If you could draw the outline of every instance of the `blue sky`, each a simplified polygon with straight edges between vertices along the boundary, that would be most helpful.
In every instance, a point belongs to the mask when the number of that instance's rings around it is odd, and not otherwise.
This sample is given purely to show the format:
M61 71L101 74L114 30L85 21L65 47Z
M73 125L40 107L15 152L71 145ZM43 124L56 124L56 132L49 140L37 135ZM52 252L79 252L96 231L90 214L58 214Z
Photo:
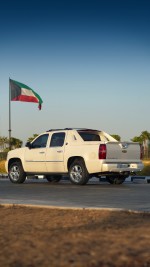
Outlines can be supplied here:
M9 120L8 106L9 102L9 78L25 83L37 92L43 100L43 106L41 111L38 110L38 105L33 103L17 102L11 102L11 120L12 136L25 141L35 133L40 133L51 128L78 127L85 127L103 130L111 134L119 134L123 140L129 140L136 135L140 135L143 130L150 131L149 115L150 109L150 1L120 0L97 0L43 1L33 0L11 1L7 0L0 3L0 96L1 100L0 111L0 136L8 136Z

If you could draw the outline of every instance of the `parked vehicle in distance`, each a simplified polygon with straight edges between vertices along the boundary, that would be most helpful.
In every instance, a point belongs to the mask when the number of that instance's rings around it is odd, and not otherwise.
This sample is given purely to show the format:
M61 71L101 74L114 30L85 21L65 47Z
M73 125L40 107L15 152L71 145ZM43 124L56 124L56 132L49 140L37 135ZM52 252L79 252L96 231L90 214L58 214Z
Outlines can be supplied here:
M143 169L143 164L141 160L142 156L141 148L139 143L129 142L119 142L104 131L90 129L72 128L67 128L63 129L53 129L43 133L36 137L31 143L27 142L26 147L21 148L9 151L5 165L10 181L14 183L23 183L28 175L43 175L50 182L59 182L63 175L68 175L70 180L73 184L82 185L86 184L91 177L98 177L105 176L108 182L112 184L122 184L129 175Z

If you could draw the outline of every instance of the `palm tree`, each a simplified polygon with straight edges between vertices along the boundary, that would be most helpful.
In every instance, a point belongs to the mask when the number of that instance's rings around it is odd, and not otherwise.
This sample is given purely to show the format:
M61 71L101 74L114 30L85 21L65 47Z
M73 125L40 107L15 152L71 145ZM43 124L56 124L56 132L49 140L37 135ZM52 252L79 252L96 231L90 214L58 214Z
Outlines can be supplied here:
M33 136L28 138L27 142L28 140L28 142L32 142L38 135L39 134L33 134Z
M119 135L115 134L112 134L110 135L118 141L121 141L121 137Z
M147 131L143 131L140 136L141 136L141 137L143 141L148 140L150 140L150 133Z
M145 157L148 157L148 142L150 139L150 133L147 131L143 131L140 136L143 142L144 149L144 153Z
M23 142L19 139L12 137L11 138L11 147L15 149L16 148L20 148L21 147Z
M2 137L0 135L0 152L2 150L2 146L3 142L2 141Z
M7 147L8 145L8 138L3 136L4 137L0 137L0 147L3 152Z
M143 142L143 141L141 137L142 136L136 136L130 140L133 142L139 142L141 145Z

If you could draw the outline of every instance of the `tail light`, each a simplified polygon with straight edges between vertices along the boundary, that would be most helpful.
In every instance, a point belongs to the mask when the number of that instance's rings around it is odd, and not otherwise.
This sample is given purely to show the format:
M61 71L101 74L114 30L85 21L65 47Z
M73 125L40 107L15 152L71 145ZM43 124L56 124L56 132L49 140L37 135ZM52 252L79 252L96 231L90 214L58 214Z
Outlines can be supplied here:
M140 157L141 161L143 158L144 150L143 145L140 145Z
M107 150L106 145L107 144L100 144L99 149L99 159L106 159Z

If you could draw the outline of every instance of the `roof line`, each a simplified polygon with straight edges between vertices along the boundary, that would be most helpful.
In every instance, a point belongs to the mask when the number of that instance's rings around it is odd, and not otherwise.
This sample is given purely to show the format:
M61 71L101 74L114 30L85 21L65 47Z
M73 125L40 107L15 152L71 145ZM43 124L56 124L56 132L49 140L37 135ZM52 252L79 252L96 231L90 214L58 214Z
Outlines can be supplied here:
M101 131L99 130L94 129L82 128L64 128L62 129L50 129L46 131L48 132L52 131L56 131L69 130L78 130L91 131Z

